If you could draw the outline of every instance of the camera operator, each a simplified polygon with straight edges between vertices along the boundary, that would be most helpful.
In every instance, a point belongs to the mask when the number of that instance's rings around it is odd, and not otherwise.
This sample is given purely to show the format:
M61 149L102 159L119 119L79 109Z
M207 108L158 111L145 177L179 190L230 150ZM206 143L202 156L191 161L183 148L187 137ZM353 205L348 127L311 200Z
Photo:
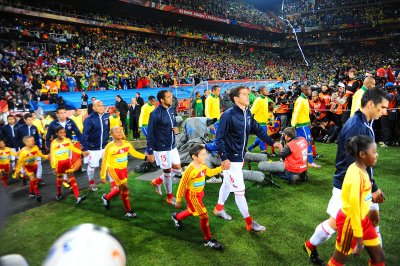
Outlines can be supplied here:
M315 91L312 91L311 100L309 100L309 104L311 109L311 117L310 117L312 121L318 121L326 117L327 112L326 111L326 106L324 101L319 98L319 94L317 90L313 90Z
M355 68L351 68L348 73L348 75L343 81L343 82L345 85L345 89L350 92L355 93L362 85L361 81L359 77L356 77L356 72L357 72Z
M280 118L281 124L281 130L283 130L288 126L288 122L290 118L291 111L290 106L291 104L293 107L293 102L289 100L289 99L292 94L291 90L287 93L286 94L284 87L280 87L279 90L276 100L277 107L275 111L276 116Z
M321 92L319 94L319 99L320 97L321 101L324 101L326 109L328 109L330 108L331 96L331 91L328 85L327 84L323 84L321 88Z
M331 98L330 116L332 121L341 129L343 124L345 123L344 119L341 118L343 118L343 114L346 110L349 114L348 109L349 101L351 97L352 93L348 91L345 90L345 86L341 81L333 91Z
M393 82L395 81L395 77L393 74L391 66L389 65L386 70L383 68L381 68L377 69L375 77L374 77L376 81L376 85L375 87L380 89L384 89L386 83L389 82Z
M325 117L321 120L320 120L313 122L311 130L313 139L318 142L331 143L335 141L339 133L340 129L334 122Z
M397 108L396 110L397 105L400 101L400 97L397 90L392 82L387 82L384 87L386 92L388 93L386 97L389 101L388 106L387 113L380 117L381 137L381 141L384 143L379 143L383 146L396 146L396 135L398 131L397 128Z

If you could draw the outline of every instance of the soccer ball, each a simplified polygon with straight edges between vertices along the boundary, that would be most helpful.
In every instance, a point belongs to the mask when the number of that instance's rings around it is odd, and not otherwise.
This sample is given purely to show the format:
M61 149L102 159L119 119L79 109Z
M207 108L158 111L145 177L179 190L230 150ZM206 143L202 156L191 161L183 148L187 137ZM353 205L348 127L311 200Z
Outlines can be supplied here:
M91 224L82 224L72 228L59 237L53 244L43 265L46 266L68 266L72 265L77 266L85 265L106 266L126 266L126 258L124 250L119 241L112 236L107 228Z

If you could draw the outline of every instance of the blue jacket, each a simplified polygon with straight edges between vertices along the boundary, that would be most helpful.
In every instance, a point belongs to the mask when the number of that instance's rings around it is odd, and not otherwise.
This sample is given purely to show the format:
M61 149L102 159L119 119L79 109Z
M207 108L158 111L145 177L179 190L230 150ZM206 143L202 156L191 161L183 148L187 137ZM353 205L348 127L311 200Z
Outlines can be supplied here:
M33 124L29 129L28 125L24 124L17 128L16 133L17 144L20 149L26 145L23 142L23 138L26 136L33 136L35 141L35 144L40 148L42 145L42 140L41 136L40 136L37 128Z
M14 125L14 134L13 134L11 126L9 124L2 126L0 133L0 139L4 140L7 147L12 148L18 148L18 143L16 138L17 136L17 129L19 128Z
M355 158L350 155L345 151L345 147L348 140L355 136L362 135L370 137L374 140L375 138L374 132L372 126L373 120L369 122L364 114L358 109L353 116L349 118L343 127L338 136L337 142L338 146L335 164L336 164L336 168L334 176L333 186L339 189L343 189L342 188L343 181L347 170L350 165L355 162ZM376 184L373 179L372 172L372 168L367 168L372 184L372 192L375 192L378 188Z
M263 141L273 146L275 143L256 121L248 108L244 111L235 104L233 107L224 112L220 119L216 137L216 143L218 151L222 161L228 159L232 162L243 162L248 140L249 133L254 133Z
M75 123L75 122L68 118L67 118L65 126L66 133L66 137L72 140L72 136L74 132L79 141L81 141L81 134ZM56 119L50 123L48 129L46 136L46 147L50 149L50 146L51 140L56 138L55 130L59 127L62 126L58 119Z
M148 126L147 146L146 150L147 154L153 154L153 151L168 151L174 149L176 146L175 139L175 135L172 128L177 126L176 121L173 109L171 107L166 109L160 103L150 115Z
M83 133L81 137L81 143L84 151L89 150L99 150L104 149L108 142L109 138L110 125L109 124L109 114L105 113L101 115L96 112L92 112L84 121L84 126Z

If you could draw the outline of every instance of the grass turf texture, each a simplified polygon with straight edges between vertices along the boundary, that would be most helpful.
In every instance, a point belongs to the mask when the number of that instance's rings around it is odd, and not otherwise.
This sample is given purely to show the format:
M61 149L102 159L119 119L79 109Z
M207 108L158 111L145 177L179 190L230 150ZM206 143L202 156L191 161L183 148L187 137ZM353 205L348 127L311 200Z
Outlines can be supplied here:
M211 213L217 200L220 184L207 184L205 188L205 204L210 214L210 225L213 236L225 245L223 253L202 247L202 235L197 217L191 217L183 221L185 227L183 231L176 230L170 217L175 208L165 203L165 197L157 196L149 183L135 179L135 174L131 173L129 182L132 206L137 213L139 218L131 220L125 217L119 196L114 198L111 203L111 209L107 210L102 206L101 195L109 191L109 185L100 185L98 192L82 191L89 198L77 208L73 195L60 202L53 202L11 217L0 234L0 254L17 253L22 254L32 266L42 264L52 243L66 230L79 223L92 223L109 227L122 243L126 252L128 265L174 265L178 264L227 265L310 265L302 246L304 241L311 236L316 225L328 217L325 211L331 194L333 166L336 150L335 144L317 144L317 151L325 156L318 161L324 168L309 170L309 182L296 185L289 185L275 178L282 189L261 186L250 182L246 183L246 194L250 212L256 221L267 227L266 232L258 234L246 232L244 221L237 208L232 193L226 204L226 211L234 217L232 221L219 220ZM385 192L386 202L381 205L381 230L388 265L400 265L398 250L400 242L400 226L398 222L398 211L400 206L396 196L398 189L398 180L397 163L400 159L399 149L391 148L379 149L378 164L375 170L375 177L380 188ZM334 250L334 236L319 248L320 255L326 262ZM360 258L350 258L348 265L366 265L368 256L365 250ZM174 191L178 188L175 184Z

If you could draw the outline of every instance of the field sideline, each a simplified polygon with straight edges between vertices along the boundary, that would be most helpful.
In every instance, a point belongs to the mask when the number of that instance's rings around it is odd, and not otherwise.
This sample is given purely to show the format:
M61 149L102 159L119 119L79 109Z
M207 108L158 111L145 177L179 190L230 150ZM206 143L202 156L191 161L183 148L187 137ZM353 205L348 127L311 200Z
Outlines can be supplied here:
M89 198L78 208L72 195L62 202L52 202L9 218L6 225L0 233L0 255L11 253L18 253L24 256L31 266L41 265L52 243L66 230L79 223L93 223L109 227L123 244L127 255L127 265L175 265L179 264L200 265L310 265L301 245L313 233L315 226L327 217L325 210L331 194L336 148L334 144L317 144L317 152L324 155L318 162L324 167L320 169L310 169L309 174L310 180L306 183L295 185L289 185L276 178L275 181L283 188L264 187L250 182L246 183L246 193L250 212L256 221L266 226L267 230L261 234L249 233L245 230L245 224L235 204L232 194L226 204L226 211L233 216L233 220L228 222L214 217L212 211L217 200L220 184L207 184L205 188L205 205L210 214L210 225L213 236L225 245L223 253L202 247L202 236L198 218L192 217L184 221L185 228L182 232L176 230L170 217L175 208L165 203L165 199L156 195L149 182L135 179L136 174L131 173L129 183L131 194L131 203L140 218L129 220L123 216L122 204L119 197L114 198L111 204L112 208L108 210L103 207L100 196L109 189L109 185L100 185L98 192L84 191ZM397 195L399 190L398 167L400 157L399 148L379 148L378 164L375 169L375 177L380 188L385 192L386 201L381 207L381 231L388 265L400 265L399 247L400 243L399 203ZM322 258L327 262L334 249L334 237L319 249ZM364 250L360 258L351 258L347 265L367 265L368 253ZM174 191L178 188L175 184Z

